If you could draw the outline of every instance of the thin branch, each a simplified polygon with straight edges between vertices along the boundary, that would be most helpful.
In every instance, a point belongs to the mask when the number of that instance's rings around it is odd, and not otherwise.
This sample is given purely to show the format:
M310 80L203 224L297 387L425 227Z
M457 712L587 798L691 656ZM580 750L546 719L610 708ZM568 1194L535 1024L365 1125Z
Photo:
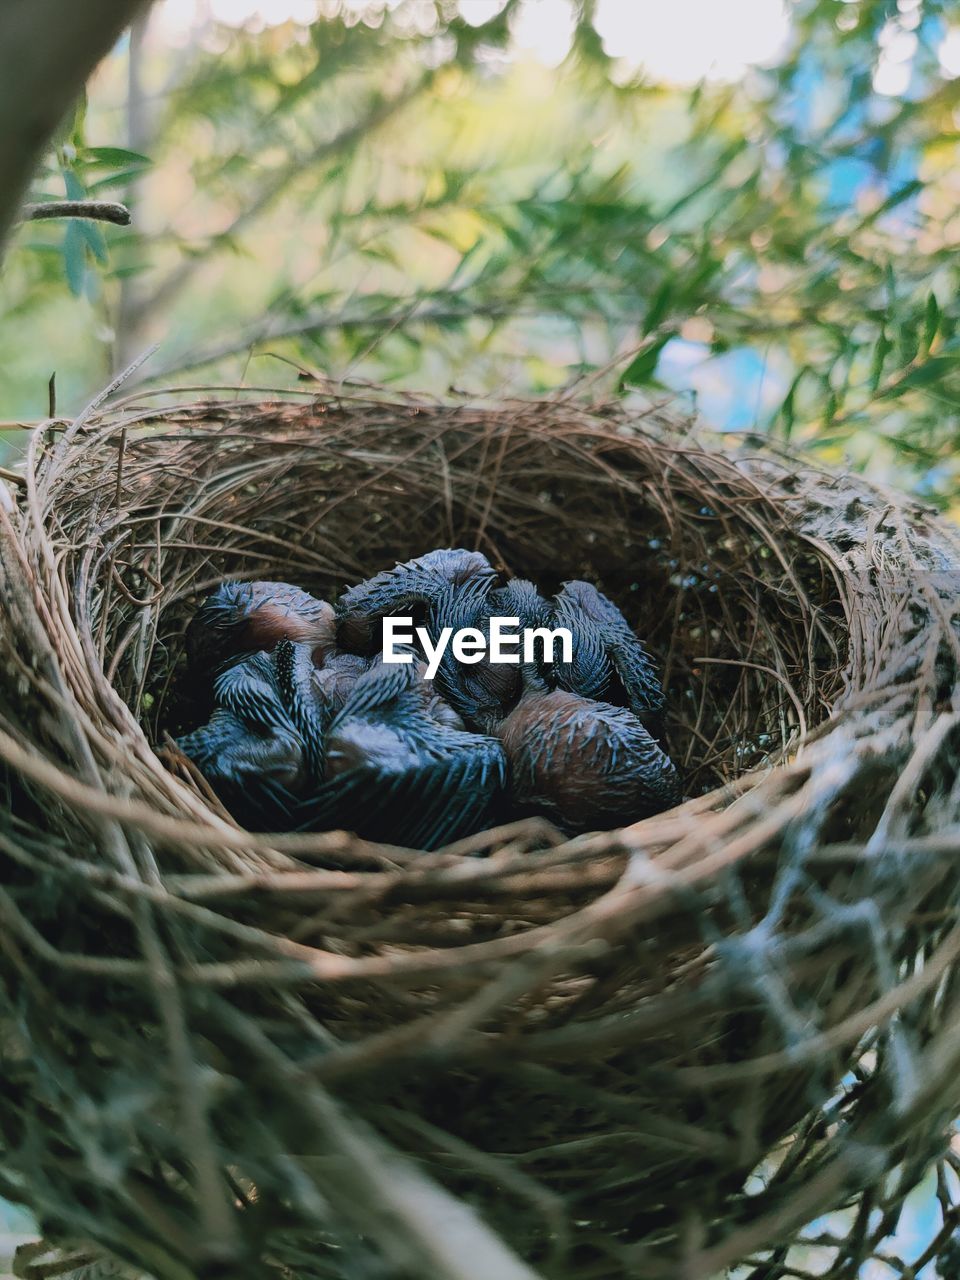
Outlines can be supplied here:
M264 342L285 340L344 328L373 329L380 333L396 330L407 324L451 324L475 319L502 320L535 316L547 316L582 324L588 319L605 319L598 310L593 315L573 314L558 303L523 308L516 299L508 299L471 303L470 298L451 294L439 296L433 305L420 305L415 298L403 306L397 298L400 309L382 313L367 311L332 311L328 309L310 313L294 320L281 316L236 335L215 346L189 352L153 369L150 380L200 368L243 353ZM624 314L620 319L627 325L643 320L642 310L633 315Z
M77 218L107 222L122 226L130 225L131 219L130 212L126 206L117 202L86 200L62 200L27 204L22 211L22 221L31 221L67 218Z
M152 378L199 368L245 352L263 342L282 340L343 328L374 328L378 330L396 327L397 323L450 323L478 317L499 319L515 313L515 307L508 303L472 306L467 302L460 303L454 300L435 307L425 307L412 311L409 305L400 311L383 314L364 312L338 312L327 310L310 314L288 323L286 317L280 317L274 322L267 322L204 350L194 350L154 370Z

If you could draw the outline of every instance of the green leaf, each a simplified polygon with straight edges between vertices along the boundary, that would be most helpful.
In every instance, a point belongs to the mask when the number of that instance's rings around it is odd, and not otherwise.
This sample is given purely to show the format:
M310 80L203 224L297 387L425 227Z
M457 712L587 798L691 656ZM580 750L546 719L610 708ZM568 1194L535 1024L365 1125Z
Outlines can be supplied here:
M97 222L86 219L76 219L75 221L82 237L98 262L104 265L108 260L108 250L102 229Z
M923 337L921 349L925 354L929 352L933 342L940 328L942 317L939 305L935 295L932 291L928 296L925 314Z
M668 278L661 285L653 296L644 319L642 330L644 336L656 329L667 312L674 294L674 284L672 279Z
M629 387L640 387L651 381L655 372L663 347L675 335L668 333L640 352L632 361L621 376L617 388L622 392Z
M925 386L937 381L944 380L950 377L960 375L960 351L954 349L932 357L912 371L908 377L912 385Z
M868 386L871 394L876 393L880 383L886 358L894 346L892 342L887 336L885 329L881 328L881 333L873 348L870 373L868 377Z
M876 209L871 213L866 221L872 223L916 194L923 190L924 184L919 178L910 181L895 191Z
M65 273L68 285L72 294L76 297L83 295L86 273L85 242L77 219L70 219L67 224L63 249Z
M795 384L788 391L780 408L779 414L782 425L784 440L790 441L795 420L794 402L796 389Z
M116 279L131 278L142 274L149 270L149 264L144 263L128 266L120 267L113 269L109 272L109 276Z
M66 198L70 200L81 200L87 197L87 193L86 188L73 168L64 168L62 172Z
M823 423L825 427L831 425L836 415L838 408L838 399L837 392L831 389L827 397L823 412Z
M809 371L808 366L803 366L796 374L790 386L779 411L779 416L782 422L784 439L789 440L792 434L792 430L795 423L795 399L800 383Z
M85 147L81 162L102 164L110 168L120 168L132 165L141 166L150 166L153 162L149 157L134 151L116 147Z
M912 369L895 385L883 394L888 398L896 398L911 390L921 388L931 388L933 384L943 381L951 374L960 373L960 358L956 355L941 355L929 359L924 363Z
M133 167L116 171L87 184L87 191L90 195L106 190L126 187L144 173L144 167Z
M899 326L897 337L897 348L902 365L909 365L916 359L919 353L919 338L915 320L911 319L906 321Z

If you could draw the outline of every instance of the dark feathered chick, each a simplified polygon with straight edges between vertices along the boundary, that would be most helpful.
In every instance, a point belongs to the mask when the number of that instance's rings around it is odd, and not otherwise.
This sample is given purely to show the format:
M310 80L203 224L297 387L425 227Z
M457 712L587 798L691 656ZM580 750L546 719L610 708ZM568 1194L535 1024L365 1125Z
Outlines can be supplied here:
M509 759L514 801L522 811L543 813L569 832L614 828L673 806L682 800L675 767L632 710L563 690L551 690L533 667L527 664L521 667L524 690L519 702L496 729Z
M467 732L451 723L448 711L425 682L421 663L387 664L377 660L358 680L326 733L326 783L299 810L297 824L300 829L344 827L364 837L428 850L494 824L502 810L506 786L506 762L502 746L495 739Z
M652 660L619 609L591 583L571 580L554 599L553 614L556 624L570 629L573 641L572 662L555 664L552 678L559 688L590 698L626 705L644 722L657 720L663 708L663 692Z
M217 684L217 706L208 723L178 739L177 746L191 759L237 819L259 829L276 829L285 825L288 814L311 782L311 768L304 741L285 705L274 662L265 652L243 658L221 674Z
M345 592L338 601L338 639L341 647L349 651L371 653L381 646L381 618L390 615L411 616L419 623L444 590L474 584L493 585L497 574L482 553L460 549L438 549L377 574Z
M341 709L357 680L370 667L370 659L363 656L336 651L325 659L321 667L315 670L315 684L322 697L335 712Z
M355 681L368 664L363 658L340 653L335 646L335 616L332 606L289 583L266 581L225 583L204 602L187 629L186 646L198 700L203 702L204 684L212 679L217 705L269 701L279 695L253 678L258 670L239 661L252 652L273 653L283 641L300 647L300 659L319 668L318 687L323 700L338 710ZM239 712L242 721L248 709L246 705Z
M185 639L191 675L201 707L212 689L215 710L207 724L180 739L179 746L194 762L238 819L259 827L282 827L290 810L317 775L322 763L316 744L306 739L293 714L289 687L285 688L272 654L280 644L297 641L312 672L314 662L337 664L333 607L286 582L256 581L225 583L204 601L188 628Z
M482 633L489 643L491 617L517 618L519 630L549 626L551 616L550 607L531 582L514 578L503 587L491 590L487 582L479 580L460 586L449 586L436 598L428 614L427 627L435 644L444 626L452 629L472 628ZM519 656L516 664L492 662L486 654L476 663L458 663L449 646L444 652L436 679L439 692L471 728L488 733L517 702L522 692Z
M464 733L461 719L423 678L422 663L370 672L370 659L335 650L332 609L286 583L227 584L206 601L190 630L192 664L213 675L215 710L208 724L179 740L181 748L195 762L236 816L254 826L340 826L426 847L470 830L504 789L503 748ZM252 644L262 644L263 651L244 655Z
M284 711L289 718L304 745L305 759L309 769L311 782L317 784L323 779L326 769L326 735L336 713L335 701L327 696L313 661L313 652L309 642L294 643L285 637L277 644L272 660L276 683Z
M409 664L389 664L378 661L360 678L330 727L328 755L331 774L341 773L355 767L372 765L390 772L434 762L449 755L451 748L462 747L467 737L472 744L475 738L463 732L462 726L450 722L445 705L424 677L424 664L412 654Z
M191 758L237 818L250 824L280 829L291 825L298 803L315 793L324 776L326 732L366 664L365 659L354 659L355 670L316 669L311 642L294 643L283 637L271 653L261 652L223 666L214 682L215 709L208 724L179 739L178 746Z
M224 583L204 601L187 628L185 644L190 666L197 674L206 675L244 654L273 650L281 639L310 644L317 665L335 651L335 616L332 606L289 583L266 581Z

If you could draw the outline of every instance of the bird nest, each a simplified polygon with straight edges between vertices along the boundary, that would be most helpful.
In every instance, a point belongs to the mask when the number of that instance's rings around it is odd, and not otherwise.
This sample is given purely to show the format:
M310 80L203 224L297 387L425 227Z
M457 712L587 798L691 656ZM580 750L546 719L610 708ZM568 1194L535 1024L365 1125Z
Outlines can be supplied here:
M30 1205L67 1267L93 1254L165 1280L198 1276L471 1280L716 1276L730 1265L764 1278L813 1272L853 1277L863 1260L888 1251L905 1196L934 1162L942 1216L925 1258L949 1241L956 1217L948 1124L960 1104L958 871L957 536L924 507L764 447L735 450L668 416L555 402L453 406L339 388L295 402L208 402L160 411L147 398L33 434L24 480L0 509L2 857L0 964L4 1076L0 1192ZM478 547L499 567L554 591L565 578L587 578L618 603L660 664L667 693L667 742L688 798L682 807L613 832L566 838L540 819L516 823L428 854L333 833L262 835L239 828L171 743L196 720L183 677L182 633L199 600L225 577L287 579L327 599L372 572L434 546Z

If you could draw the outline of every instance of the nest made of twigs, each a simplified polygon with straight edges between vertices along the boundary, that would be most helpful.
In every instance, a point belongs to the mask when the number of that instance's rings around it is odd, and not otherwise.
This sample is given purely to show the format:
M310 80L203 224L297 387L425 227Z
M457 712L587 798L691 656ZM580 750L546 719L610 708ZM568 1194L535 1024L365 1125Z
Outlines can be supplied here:
M955 592L960 540L927 509L770 449L707 441L660 409L638 415L562 402L454 406L340 388L293 402L214 402L158 410L150 399L129 400L103 417L34 433L23 486L2 516L0 746L6 789L0 948L5 1066L0 1191L28 1201L53 1239L91 1242L158 1278L202 1275L511 1280L515 1277L708 1277L747 1261L758 1278L793 1273L804 1223L844 1206L819 1247L830 1275L850 1277L890 1230L905 1194L945 1146L946 1123L957 1107L958 822ZM591 579L618 603L656 656L666 679L668 742L690 801L619 832L564 839L543 822L520 823L430 854L364 843L346 834L263 836L241 830L168 744L197 714L182 691L182 631L199 598L225 577L288 579L327 599L371 572L439 545L478 547L498 566L554 590L567 577Z

